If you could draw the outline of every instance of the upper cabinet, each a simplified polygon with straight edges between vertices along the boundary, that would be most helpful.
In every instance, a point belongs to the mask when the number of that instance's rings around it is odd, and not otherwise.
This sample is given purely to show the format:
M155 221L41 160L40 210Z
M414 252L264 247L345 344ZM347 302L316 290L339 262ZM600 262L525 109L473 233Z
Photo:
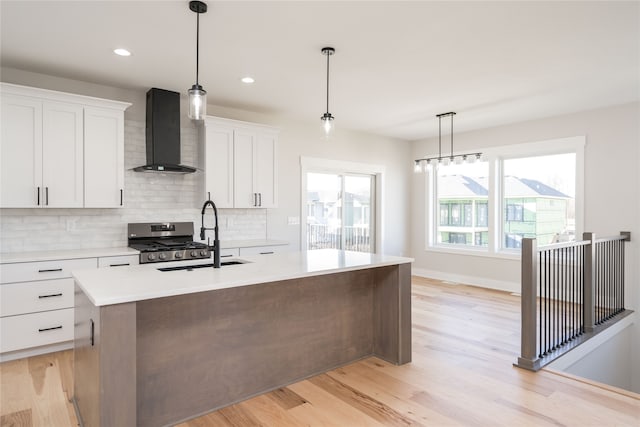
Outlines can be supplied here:
M277 207L277 174L276 163L278 130L268 126L207 116L205 120L205 185L206 197L210 197L219 208L270 208Z
M124 193L124 111L130 104L126 103L2 83L0 89L2 108L0 120L1 133L0 152L1 179L0 184L0 208L38 208L117 207L122 206Z

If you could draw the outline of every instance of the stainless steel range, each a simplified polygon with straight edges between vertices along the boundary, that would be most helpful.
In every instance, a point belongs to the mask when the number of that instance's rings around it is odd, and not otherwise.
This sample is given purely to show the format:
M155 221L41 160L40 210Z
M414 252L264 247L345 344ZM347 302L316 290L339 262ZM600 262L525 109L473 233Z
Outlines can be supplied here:
M139 264L174 261L195 260L210 259L212 254L208 245L200 242L193 241L194 229L193 222L169 222L165 223L128 223L128 246L141 252Z

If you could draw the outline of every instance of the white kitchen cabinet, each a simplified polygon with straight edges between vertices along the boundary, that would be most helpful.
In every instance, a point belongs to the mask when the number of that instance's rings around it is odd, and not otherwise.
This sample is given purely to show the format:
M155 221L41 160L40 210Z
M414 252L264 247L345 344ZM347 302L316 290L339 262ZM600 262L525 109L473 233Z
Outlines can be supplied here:
M38 206L41 196L40 192L42 188L42 102L34 99L2 94L0 126L1 130L0 153L0 207L30 208Z
M217 208L234 208L234 182L233 178L234 134L233 127L217 124L211 124L208 120L206 125L205 170L205 197L215 202Z
M59 350L63 348L70 348L74 333L74 282L70 271L97 268L97 258L82 258L41 261L8 263L0 265L0 361Z
M102 108L86 107L84 111L84 144L85 152L84 165L85 169L84 182L84 206L88 208L105 208L120 207L124 205L124 116L122 111Z
M207 117L205 121L205 147L206 196L211 198L220 208L270 208L277 207L277 178L276 157L278 131L274 128L262 125L212 117Z
M124 255L120 256L116 256L98 257L98 268L109 267L117 267L134 265L138 265L140 256L138 255Z
M239 250L239 256L262 255L270 255L272 254L286 252L287 249L287 245L270 245L268 246L263 246L241 247Z
M59 208L83 207L83 132L82 106L76 104L44 101L42 118L43 122L42 131L42 179L43 193L40 205L44 207Z
M0 188L0 208L38 208L120 207L123 203L124 179L124 110L131 104L10 84L0 83L0 93L2 100L0 154L1 175Z

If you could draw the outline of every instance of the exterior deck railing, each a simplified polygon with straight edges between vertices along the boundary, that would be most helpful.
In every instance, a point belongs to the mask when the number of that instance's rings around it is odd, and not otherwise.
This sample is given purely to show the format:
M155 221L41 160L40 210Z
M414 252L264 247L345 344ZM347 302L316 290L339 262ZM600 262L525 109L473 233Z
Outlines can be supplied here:
M356 251L367 252L371 252L371 241L369 227L363 226L346 226L342 228L329 226L324 224L307 224L307 250L318 249L332 248ZM344 230L344 248L342 248L342 230Z
M624 232L619 236L596 239L595 233L584 233L582 241L555 244L538 247L535 239L524 238L522 242L521 319L521 355L515 365L532 370L537 370L603 328L610 321L625 311L624 304L624 271L625 241L630 241L630 233Z

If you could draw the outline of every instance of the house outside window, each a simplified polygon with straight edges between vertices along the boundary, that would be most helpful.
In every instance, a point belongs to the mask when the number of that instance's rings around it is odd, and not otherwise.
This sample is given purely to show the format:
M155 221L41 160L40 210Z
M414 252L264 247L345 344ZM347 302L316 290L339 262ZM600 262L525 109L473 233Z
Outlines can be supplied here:
M583 218L582 210L583 178L577 174L583 171L584 147L585 137L576 137L556 140L499 147L487 150L483 155L486 161L469 164L438 166L428 170L428 206L433 211L431 223L427 227L427 248L461 251L470 250L491 253L518 253L523 237L536 238L539 245L573 240Z

